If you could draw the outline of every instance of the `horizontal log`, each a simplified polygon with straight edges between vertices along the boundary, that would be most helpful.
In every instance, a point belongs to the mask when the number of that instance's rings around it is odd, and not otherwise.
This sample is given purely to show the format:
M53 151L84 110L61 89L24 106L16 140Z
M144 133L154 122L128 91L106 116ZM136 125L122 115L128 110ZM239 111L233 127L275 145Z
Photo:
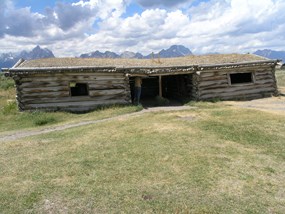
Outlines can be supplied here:
M17 93L23 98L31 98L35 99L40 98L50 98L65 97L69 97L70 95L70 91L68 90L64 91L48 92L33 92L29 93L19 92ZM119 95L129 93L128 90L124 89L111 89L109 90L89 90L89 96L92 97L110 95Z
M36 108L32 107L24 107L26 108L21 111L43 110L41 111L60 111L77 112L86 112L94 110L99 106L104 105L115 105L113 104L124 105L132 103L129 101L121 100L123 101L114 102L106 104L101 104L88 106L84 106L70 107L71 106L63 107L40 107Z
M200 86L205 86L209 85L210 86L215 84L215 82L218 86L219 85L223 83L228 83L228 81L227 76L224 76L224 78L216 78L212 80L211 78L207 78L207 80L203 79L201 79L201 81L199 85ZM266 75L262 76L256 76L255 78L256 82L266 82L270 81L274 82L273 77L272 79L272 75Z
M200 88L199 91L201 94L218 93L226 91L228 92L232 92L242 90L260 89L268 87L270 87L274 88L274 84L270 83L265 83L267 84L254 84L241 87L235 87L231 86L220 88L222 87L210 88Z
M272 73L272 69L271 68L267 68L265 69L256 69L253 71L257 74L263 74L268 73Z
M240 68L224 69L214 70L216 69L208 70L202 70L200 74L202 78L203 77L206 77L217 76L226 74L231 73L236 73L253 72L258 72L256 73L263 72L267 72L265 71L271 72L272 70L273 69L269 66L259 66L261 67L256 67L244 68L246 67Z
M52 103L34 104L26 104L25 107L28 108L35 108L33 109L42 108L58 108L62 107L67 108L73 107L77 108L91 106L106 105L120 103L124 102L124 103L128 102L123 99L113 99L109 100L99 100L93 101L95 100L89 101L70 102Z
M103 104L88 106L71 107L58 107L55 109L47 109L52 111L57 110L65 111L78 112L86 112L94 110L97 108L99 107L97 106L104 105L124 105L132 103L130 102L132 101L121 100L123 101L112 102ZM46 111L46 108L45 109Z
M210 100L214 99L225 100L248 100L261 98L266 97L274 96L275 93L273 92L269 93L266 92L262 93L246 94L235 95L223 96L214 96L206 98L202 98L202 97L196 99L199 100Z
M208 78L220 76L227 75L228 72L224 71L218 71L206 72L202 71L199 76L200 76L201 80L203 78Z
M124 99L128 96L125 94L121 94L123 95L108 95L95 97L85 96L64 97L56 98L36 98L38 99L24 98L20 99L21 102L27 104L33 104L50 103L58 103L73 102L77 102L92 101L96 101L101 100L101 101L105 100L118 99Z
M108 72L104 73L99 73L95 72L85 73L79 72L81 73L66 73L62 75L74 76L77 75L81 76L82 75L96 76L109 77L124 78L127 76L123 73L116 72L106 73Z
M112 80L116 81L117 80L124 80L124 78L122 77L116 77L118 78L111 76L53 76L51 77L25 77L21 79L21 82L41 81L46 82L46 81L50 82L57 81L85 81L98 80L96 81L105 80L112 81Z
M103 85L95 85L97 84L90 86L89 87L90 92L92 90L100 90L115 89L124 89L127 87L123 84L119 84Z
M110 84L129 84L129 82L127 82L123 79L118 79L110 80L112 79L105 80L101 80L95 79L97 80L90 80L90 79L83 81L85 80L51 80L53 81L48 80L40 79L42 80L36 79L38 80L26 81L23 80L19 86L20 87L28 87L32 88L35 87L39 87L58 86L66 84L64 85L69 85L70 82L82 83L91 84L99 84L103 85Z
M218 80L216 81L221 80L227 79L227 75L225 74L222 75L209 77L202 77L201 76L200 81L209 81Z
M267 64L263 64L249 65L249 63L244 64L243 66L238 66L233 64L229 64L223 63L225 64L218 65L214 65L209 67L205 66L202 68L202 71L205 72L222 71L240 70L248 70L265 69L272 69L272 67L273 63ZM223 67L220 67L221 66ZM224 67L225 66L227 67Z
M262 80L257 80L256 79L255 84L260 84L258 85L264 84L271 83L275 85L276 85L276 80L272 79L266 79Z
M49 87L33 88L24 88L22 87L18 89L23 94L37 93L48 92L53 92L64 91L68 91L71 89L67 86L59 86L55 87Z
M69 82L70 81L60 81L48 82L44 81L38 82L32 81L30 82L21 82L21 85L20 83L19 88L26 88L43 87L53 87L68 86Z
M263 80L270 79L274 79L274 77L275 76L271 75L267 74L269 75L255 76L255 80Z
M199 84L199 87L204 87L216 85L228 85L228 79L224 79L222 80L205 81L201 81Z
M67 72L63 73L40 73L28 74L24 76L40 77L44 77L59 76L91 76L106 76L121 77L125 77L125 74L123 73L106 73L88 72Z
M264 79L274 79L274 75L270 74L266 74L262 75L257 75L253 76L256 77L254 78L259 80Z
M126 82L126 81L122 79L121 80L117 79L119 80L96 80L92 82L91 82L87 85L92 86L98 85L96 86L103 86L101 87L108 85L113 85L126 84L124 85L128 84L129 86L129 82Z
M262 98L274 96L274 93L270 92L272 93L266 93L267 92L260 94L261 93L253 94L247 94L246 96L244 95L237 95L233 97L233 96L214 97L206 99L197 99L200 100L209 100L213 99L228 100L249 100Z
M38 92L23 92L19 90L17 90L17 95L22 96L22 97L25 96L33 96L42 97L44 95L48 94L48 95L61 93L65 93L65 92L69 94L70 93L69 90L65 90L61 91L57 90L58 91L54 91Z
M215 96L217 97L203 98L197 98L197 100L205 100L205 101L214 99L225 100L248 100L257 99L265 97L261 94L249 94L245 96L243 95L237 95L233 97L234 96L225 96L221 97Z
M262 71L255 71L255 74L258 75L262 75L271 74L272 75L273 74L272 70L264 70Z
M70 96L70 92L68 91L60 91L58 92L50 92L34 93L24 94L20 94L22 98L33 98L35 99L43 97L49 98L64 97L68 97Z
M216 85L202 86L199 85L199 90L210 90L217 89L234 88L243 88L256 87L260 87L260 88L264 87L264 86L269 84L270 85L276 85L275 81L271 79L267 80L257 81L254 83L236 84L228 85L230 84L219 84L221 85L216 84Z
M95 90L89 91L89 95L92 97L100 96L111 95L119 95L126 94L126 90L124 89L113 89L111 90Z
M231 97L238 96L246 96L252 94L272 93L276 92L274 87L269 87L267 88L263 88L247 90L232 91L216 92L213 91L212 93L201 93L200 95L200 99L205 99L217 97L221 97L228 96L228 97L233 96Z
M22 83L17 85L17 87L22 88L27 88L44 87L50 87L65 86L69 86L69 83L72 82L78 82L76 81L60 81L48 82L36 81L38 82L32 81L28 81L30 82L22 82ZM111 81L113 80L96 80L92 81L82 81L77 83L85 83L89 85L94 84L98 85L115 84L122 84L129 85L129 82L128 82L124 80L117 80Z

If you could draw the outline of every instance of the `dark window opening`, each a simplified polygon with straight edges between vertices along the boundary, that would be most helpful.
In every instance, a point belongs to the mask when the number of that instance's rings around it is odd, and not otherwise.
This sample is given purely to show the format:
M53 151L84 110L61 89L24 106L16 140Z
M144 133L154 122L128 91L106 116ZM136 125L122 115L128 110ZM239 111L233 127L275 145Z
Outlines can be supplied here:
M71 96L88 96L88 87L86 83L80 83L72 84L71 82L70 87Z
M251 72L247 73L236 73L230 74L230 80L231 84L235 84L248 83L253 83L252 74Z

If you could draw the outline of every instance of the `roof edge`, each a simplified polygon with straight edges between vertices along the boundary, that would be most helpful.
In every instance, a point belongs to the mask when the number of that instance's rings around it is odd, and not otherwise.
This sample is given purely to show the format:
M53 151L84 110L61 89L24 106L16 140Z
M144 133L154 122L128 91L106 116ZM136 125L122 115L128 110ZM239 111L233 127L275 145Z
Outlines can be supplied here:
M23 71L42 70L70 70L87 69L114 69L117 67L113 66L107 66L109 67L103 66L71 66L73 67L68 66L66 67L13 67L8 70L11 71Z
M219 67L237 65L244 65L264 63L276 63L279 61L277 60L258 60L254 61L238 62L229 63L211 64L192 64L180 66L128 66L80 66L50 67L17 67L22 64L25 60L21 59L13 66L13 67L8 70L13 71L18 71L43 70L66 70L87 69L116 69L120 70L125 69L140 69L138 68L147 69L155 69L172 68L176 68L197 67Z
M11 68L14 69L12 68L17 68L19 66L24 62L27 61L25 59L21 58L17 61L17 63Z
M214 64L198 65L199 68L215 67L219 67L236 66L242 66L249 65L260 64L273 63L277 64L278 60L259 60L255 61L251 61L235 63L228 63Z
M242 67L253 66L263 64L272 64L276 65L278 61L279 60L263 60L243 62L217 64L199 65L195 64L186 66L145 66L146 67L140 66L121 67L111 66L78 66L56 67L16 67L18 66L25 61L18 61L12 68L5 70L9 73L22 73L20 72L27 73L36 73L41 72L45 73L56 72L77 71L75 70L80 71L89 70L92 72L101 72L99 71L106 72L124 72L124 70L143 70L147 69L151 70L168 69L187 69L191 68L195 70L201 70L215 68L213 69L218 69L238 67Z

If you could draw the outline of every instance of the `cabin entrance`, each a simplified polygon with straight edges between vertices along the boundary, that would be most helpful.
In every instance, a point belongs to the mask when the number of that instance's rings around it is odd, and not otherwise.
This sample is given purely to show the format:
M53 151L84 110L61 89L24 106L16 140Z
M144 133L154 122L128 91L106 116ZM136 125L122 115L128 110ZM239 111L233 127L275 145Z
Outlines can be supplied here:
M191 100L192 88L192 74L184 74L182 75L176 75L154 76L142 77L141 102L143 106L168 105L182 105ZM134 81L135 77L130 77L130 86L131 90L132 100L134 99ZM165 98L160 100L160 97Z

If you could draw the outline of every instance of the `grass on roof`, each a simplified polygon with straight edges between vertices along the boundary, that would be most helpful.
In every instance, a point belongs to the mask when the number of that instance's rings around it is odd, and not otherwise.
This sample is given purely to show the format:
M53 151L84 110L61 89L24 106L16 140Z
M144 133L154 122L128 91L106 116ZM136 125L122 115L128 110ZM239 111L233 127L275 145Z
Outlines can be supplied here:
M41 59L25 61L18 67L61 67L84 66L104 66L127 67L156 67L179 66L199 65L214 64L231 63L246 62L262 60L265 60L265 58L256 55L248 54L214 54L212 55L194 55L183 57L170 58L150 59L118 59L96 58L57 58Z

